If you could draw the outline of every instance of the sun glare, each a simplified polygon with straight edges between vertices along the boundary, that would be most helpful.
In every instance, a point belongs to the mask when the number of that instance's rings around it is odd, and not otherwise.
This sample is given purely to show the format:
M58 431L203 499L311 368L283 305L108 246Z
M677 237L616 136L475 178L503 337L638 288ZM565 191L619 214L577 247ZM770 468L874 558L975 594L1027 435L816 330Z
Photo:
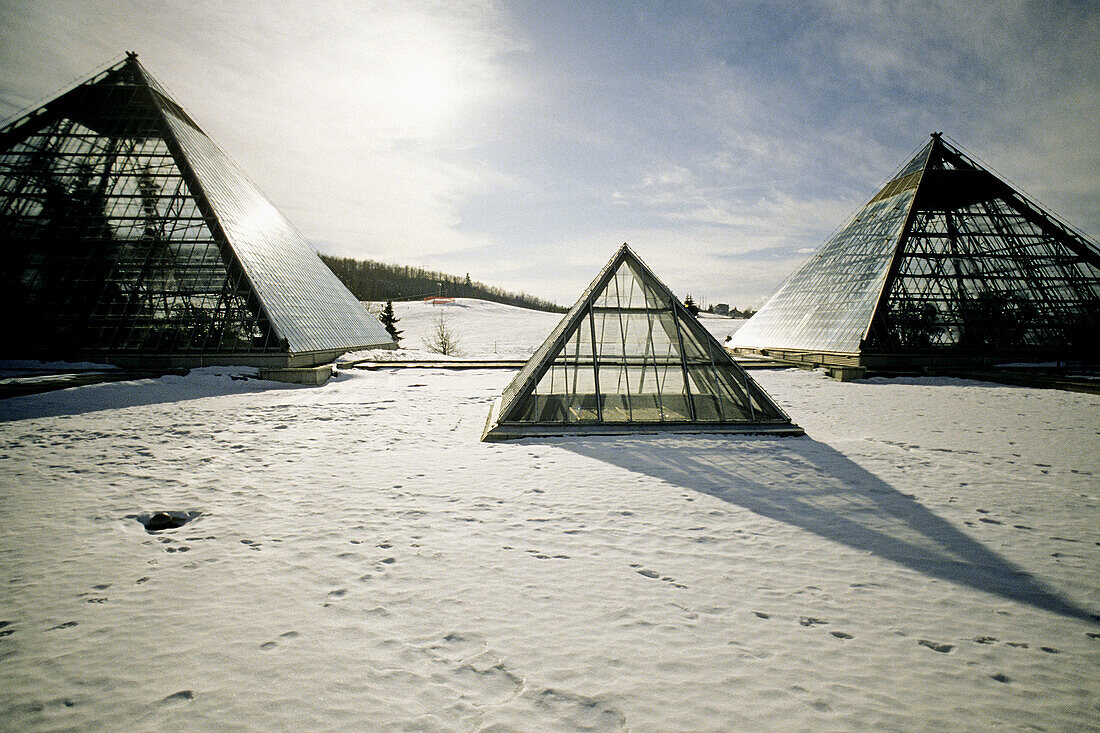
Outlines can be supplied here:
M416 4L407 3L400 10L372 25L350 50L361 61L354 79L349 79L344 94L349 101L348 112L400 137L430 137L457 129L463 114L471 109L471 101L486 94L491 76L491 51L471 41L447 18L416 10Z
M409 61L396 73L394 93L395 102L413 116L433 116L444 111L451 100L451 89L442 59L420 58Z

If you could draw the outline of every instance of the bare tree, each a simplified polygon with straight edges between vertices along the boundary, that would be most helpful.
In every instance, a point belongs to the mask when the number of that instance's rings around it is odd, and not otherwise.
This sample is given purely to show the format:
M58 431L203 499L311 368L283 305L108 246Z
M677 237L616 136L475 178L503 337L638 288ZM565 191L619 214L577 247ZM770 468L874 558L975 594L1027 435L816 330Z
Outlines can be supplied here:
M459 343L457 338L447 323L444 315L441 310L432 332L422 340L430 352L454 356L460 355Z

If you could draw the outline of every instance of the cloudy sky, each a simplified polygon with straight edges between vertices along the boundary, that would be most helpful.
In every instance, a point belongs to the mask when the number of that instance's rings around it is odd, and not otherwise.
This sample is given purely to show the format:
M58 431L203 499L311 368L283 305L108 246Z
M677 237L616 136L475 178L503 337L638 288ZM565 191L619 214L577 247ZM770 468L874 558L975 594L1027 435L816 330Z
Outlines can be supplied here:
M579 0L271 2L20 2L0 0L0 118L8 119L134 50L156 78L322 252L439 269L570 304L622 241L628 241L674 291L708 301L756 306L937 129L1094 240L1100 235L1100 8L1095 2L877 2L873 0L600 2Z

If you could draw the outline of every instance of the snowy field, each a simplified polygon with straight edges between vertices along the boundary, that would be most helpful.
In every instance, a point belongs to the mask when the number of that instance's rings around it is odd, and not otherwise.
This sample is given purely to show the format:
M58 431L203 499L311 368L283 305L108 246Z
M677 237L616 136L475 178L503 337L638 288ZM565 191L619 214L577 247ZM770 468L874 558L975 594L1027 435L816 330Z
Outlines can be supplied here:
M0 728L7 730L183 730L602 731L1089 730L1100 726L1100 397L948 379L879 379L843 384L803 370L751 373L804 429L804 439L706 436L561 438L480 444L487 411L514 371L346 370L323 387L295 387L245 378L250 370L204 369L185 376L104 384L0 401ZM535 347L561 316L467 302L445 308L473 357L519 358ZM149 534L138 520L160 510L198 513L179 529ZM427 328L438 308L396 304L407 337ZM737 322L707 319L715 334Z
M432 353L425 343L437 328L441 316L449 333L453 335L459 346L458 359L527 359L542 343L565 314L540 312L480 300L457 298L453 303L438 305L417 301L393 303L395 316L400 320L395 326L404 333L398 351L377 351L357 352L347 358L368 357L379 360L439 359L441 355ZM702 322L721 343L743 324L744 320L701 314ZM383 303L369 303L368 308L377 315Z

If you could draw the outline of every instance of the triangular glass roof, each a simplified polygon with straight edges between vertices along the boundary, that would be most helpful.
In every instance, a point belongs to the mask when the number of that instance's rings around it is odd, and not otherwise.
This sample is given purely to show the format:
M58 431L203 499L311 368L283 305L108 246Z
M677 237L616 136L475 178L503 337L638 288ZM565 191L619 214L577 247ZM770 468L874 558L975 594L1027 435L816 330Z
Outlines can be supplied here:
M966 353L1082 356L1096 353L1092 341L1100 322L1100 249L936 135L842 228L805 262L733 337L732 347L842 354Z
M8 247L0 275L7 312L26 312L3 350L7 355L61 358L219 355L228 361L315 354L327 359L343 351L393 343L381 326L327 268L303 237L130 54L121 62L0 129L0 233Z
M702 325L624 244L504 391L495 420L484 439L495 440L536 435L645 432L657 429L699 432L767 432L798 435L802 432L732 358Z

